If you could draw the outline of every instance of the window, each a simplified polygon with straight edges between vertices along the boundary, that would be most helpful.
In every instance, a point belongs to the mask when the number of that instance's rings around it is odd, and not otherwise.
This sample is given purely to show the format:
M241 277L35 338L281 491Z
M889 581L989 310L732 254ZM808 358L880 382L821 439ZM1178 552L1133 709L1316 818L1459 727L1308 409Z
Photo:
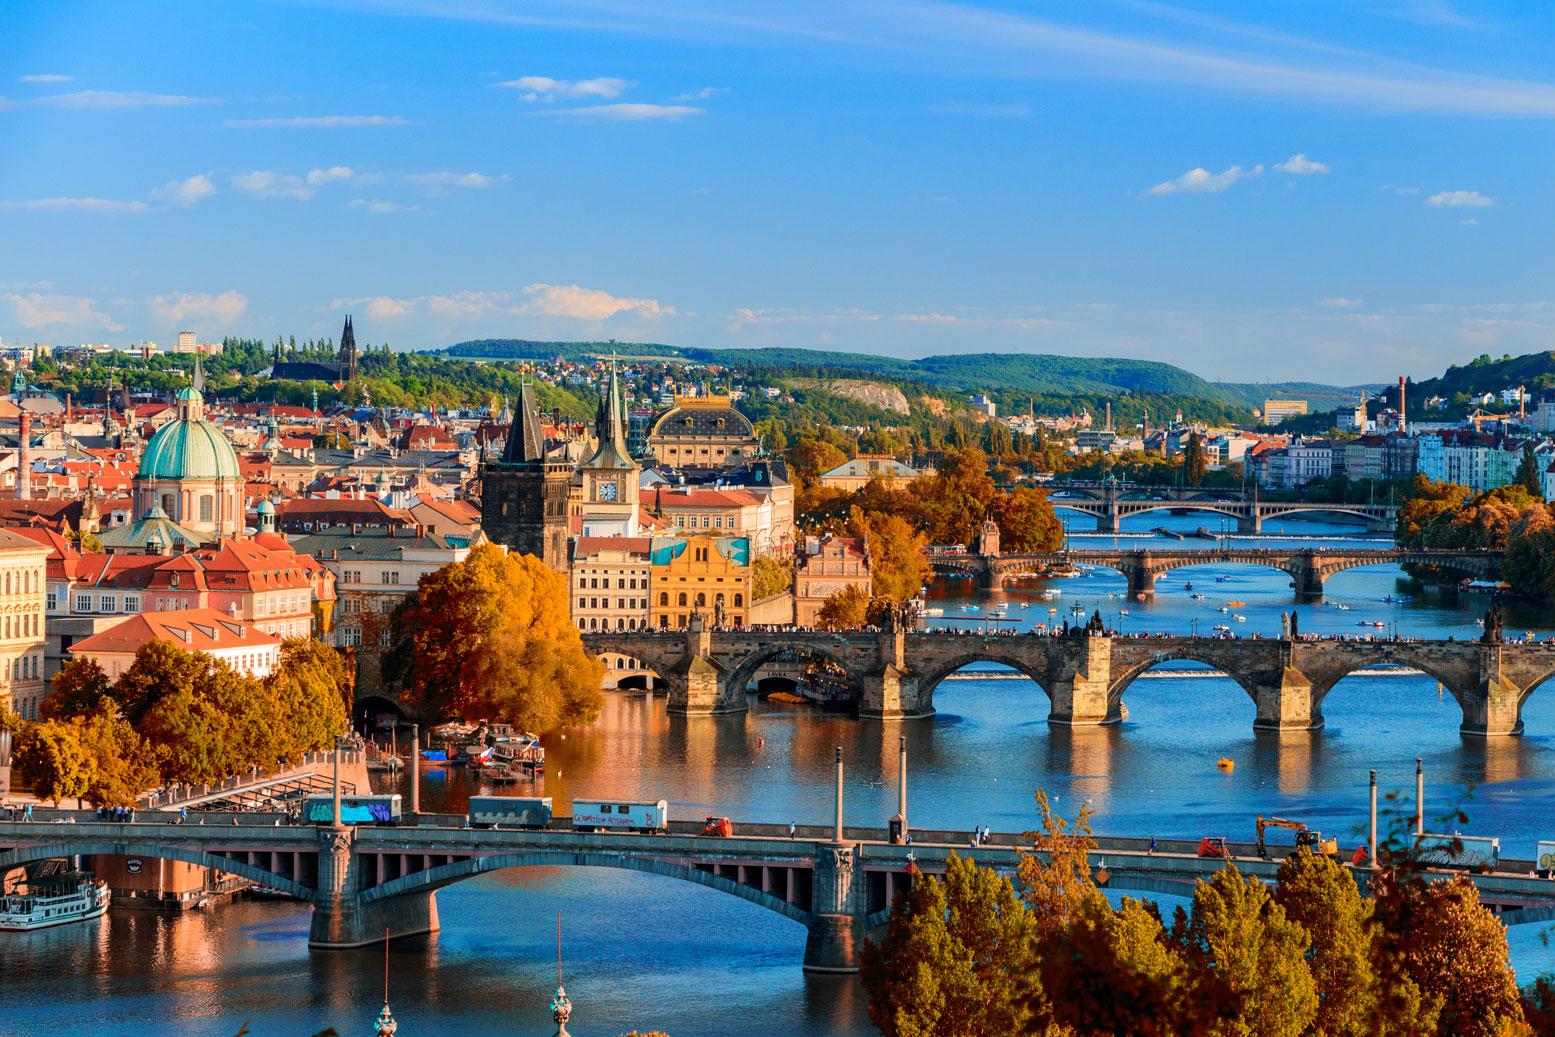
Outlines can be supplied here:
M174 495L169 493L163 493L161 496L161 507L170 517L174 517Z
M199 500L199 520L203 522L208 522L213 521L214 515L214 499L209 495L202 495Z
M381 647L387 647L390 642L390 629L386 627L381 629L379 635L379 643Z
M58 601L56 593L50 590L46 597L46 608L51 612L57 610Z
M76 611L81 612L90 612L92 603L91 594L78 594L76 598Z
M678 596L678 605L681 607L687 606L688 602L687 596L685 592L681 592Z
M659 600L660 607L667 607L669 603L669 595L665 592L661 592Z
M114 612L118 609L115 595L102 595L101 600L102 604L100 609L104 612Z
M398 571L384 571L381 575L382 583L386 585L397 585L400 581L399 577L400 575Z
M733 605L738 608L743 606L743 594L736 592L733 597Z
M341 628L341 634L343 645L348 647L361 645L361 632L360 628L352 627Z
M124 610L127 612L138 612L140 608L139 598L138 595L126 595L124 598Z
M701 592L698 592L695 600L697 607L705 607L707 603L705 593Z

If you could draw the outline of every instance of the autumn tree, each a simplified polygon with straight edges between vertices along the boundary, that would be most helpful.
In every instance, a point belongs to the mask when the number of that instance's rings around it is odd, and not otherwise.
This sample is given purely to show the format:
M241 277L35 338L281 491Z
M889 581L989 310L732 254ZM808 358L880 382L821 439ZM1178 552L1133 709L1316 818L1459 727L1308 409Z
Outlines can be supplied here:
M13 766L39 799L50 800L57 807L63 799L84 798L93 781L91 759L81 741L78 726L68 721L50 720L24 725L13 751Z
M1291 921L1305 929L1310 939L1308 962L1319 1000L1315 1026L1321 1033L1335 1037L1375 1033L1372 1023L1379 1006L1379 984L1373 968L1369 902L1361 896L1351 872L1327 856L1315 854L1303 846L1285 858L1277 874L1274 899Z
M1184 1000L1192 1012L1187 1031L1233 1037L1294 1037L1305 1032L1317 1015L1318 999L1314 980L1304 958L1309 941L1305 930L1289 918L1259 878L1243 876L1232 866L1197 884L1190 915L1178 909L1172 935L1189 970Z
M1424 527L1439 515L1456 510L1471 494L1470 488L1458 484L1434 482L1422 475L1416 475L1396 516L1395 539L1399 546L1414 549L1422 547L1421 536Z
M1531 497L1543 499L1543 490L1542 467L1536 454L1533 441L1529 440L1524 443L1518 468L1513 481L1527 491Z
M752 564L752 587L751 594L753 601L760 601L784 592L792 585L793 577L792 569L785 561L769 556L760 556Z
M869 551L872 595L900 602L915 597L934 574L927 554L928 538L900 514L864 511L855 507L850 517L847 529L851 535L865 539Z
M194 784L219 781L238 769L238 760L231 751L229 718L207 697L191 688L181 687L154 700L136 727L154 748L156 766L164 781Z
M1038 789L1035 796L1039 817L1039 830L1027 834L1033 844L1033 852L1021 852L1017 873L1023 901L1032 912L1038 936L1044 940L1055 937L1067 927L1081 906L1097 889L1090 867L1089 859L1096 846L1090 824L1093 812L1089 804L1082 804L1073 821L1066 820L1054 810L1045 789Z
M1045 491L1028 487L1019 487L1008 492L997 495L992 503L991 508L1000 531L1001 551L1017 553L1050 551L1058 549L1063 541L1064 532L1063 527Z
M50 693L39 706L39 711L45 719L62 719L95 712L99 704L110 692L111 682L97 661L88 656L69 660L52 679Z
M830 595L823 603L816 616L816 626L841 630L858 629L867 623L870 595L858 586L849 586Z
M113 694L127 718L138 727L142 719L161 698L181 690L195 695L210 683L217 662L210 656L185 650L167 642L152 640L143 645L137 652L133 663L113 685Z
M1034 925L1009 880L953 853L949 858L944 880L925 875L916 876L908 893L895 904L883 943L866 942L860 958L860 977L868 996L869 1017L886 1037L937 1037L948 1033L964 1037L991 1037L1029 1032L1033 1001L1038 1001Z
M1127 897L1115 911L1098 891L1087 894L1062 935L1040 944L1042 989L1047 1013L1062 1032L1110 1037L1173 1037L1183 1031L1178 1024L1185 973L1179 954L1167 935L1155 907Z
M406 700L426 715L505 721L536 732L593 722L602 706L603 664L587 653L570 619L566 579L533 556L510 554L489 543L473 549L465 559L422 578L417 590L392 613L390 646L383 659L385 679L401 686Z
M996 492L989 470L988 458L981 450L971 446L945 452L941 467L933 477L918 480L912 485L917 497L920 523L926 530L932 543L969 545L972 541Z
M285 737L277 747L277 754L291 759L304 752L329 748L349 726L352 674L339 653L315 638L299 638L283 642L279 664L265 680L278 713L287 718Z
M119 713L117 703L110 697L102 697L93 713L73 719L79 742L89 762L89 777L84 795L89 802L104 806L133 806L138 796L157 781L158 775L154 763L154 755L148 743Z

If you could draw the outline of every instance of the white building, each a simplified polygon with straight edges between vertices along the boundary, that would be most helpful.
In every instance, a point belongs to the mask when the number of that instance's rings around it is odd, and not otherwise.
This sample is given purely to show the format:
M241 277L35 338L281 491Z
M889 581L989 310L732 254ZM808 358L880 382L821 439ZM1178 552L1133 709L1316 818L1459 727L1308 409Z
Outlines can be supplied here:
M110 679L115 679L131 667L140 648L153 641L161 641L188 651L197 651L222 661L238 672L256 678L268 676L279 663L281 639L258 629L255 625L229 617L214 609L203 608L163 612L144 612L69 646L73 658L94 659Z

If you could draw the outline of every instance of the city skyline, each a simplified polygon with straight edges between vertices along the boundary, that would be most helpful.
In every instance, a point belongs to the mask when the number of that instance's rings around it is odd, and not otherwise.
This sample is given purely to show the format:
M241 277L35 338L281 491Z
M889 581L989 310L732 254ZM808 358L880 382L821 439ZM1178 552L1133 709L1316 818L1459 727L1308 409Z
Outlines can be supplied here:
M175 333L335 335L340 310L356 312L366 340L419 350L473 337L612 338L702 346L796 346L913 356L988 351L1150 357L1230 380L1305 378L1344 383L1428 376L1478 355L1545 349L1555 309L1543 286L1551 264L1536 248L1553 216L1536 178L1555 101L1542 61L1555 18L1496 3L1323 4L1241 23L1230 5L1117 2L1034 15L1014 7L876 3L846 8L687 4L648 14L625 5L363 2L157 6L149 16L80 4L24 5L0 47L0 137L27 160L0 168L0 228L12 245L0 267L0 335L8 341L168 341Z

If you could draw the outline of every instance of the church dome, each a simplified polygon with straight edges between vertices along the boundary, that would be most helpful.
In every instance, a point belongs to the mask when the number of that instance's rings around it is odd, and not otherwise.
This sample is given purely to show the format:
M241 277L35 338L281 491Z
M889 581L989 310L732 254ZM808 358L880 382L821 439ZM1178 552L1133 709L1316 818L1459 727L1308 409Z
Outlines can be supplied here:
M203 418L203 398L191 387L179 392L178 401L181 416L156 432L144 450L136 476L137 480L241 481L241 471L236 452L217 425Z

